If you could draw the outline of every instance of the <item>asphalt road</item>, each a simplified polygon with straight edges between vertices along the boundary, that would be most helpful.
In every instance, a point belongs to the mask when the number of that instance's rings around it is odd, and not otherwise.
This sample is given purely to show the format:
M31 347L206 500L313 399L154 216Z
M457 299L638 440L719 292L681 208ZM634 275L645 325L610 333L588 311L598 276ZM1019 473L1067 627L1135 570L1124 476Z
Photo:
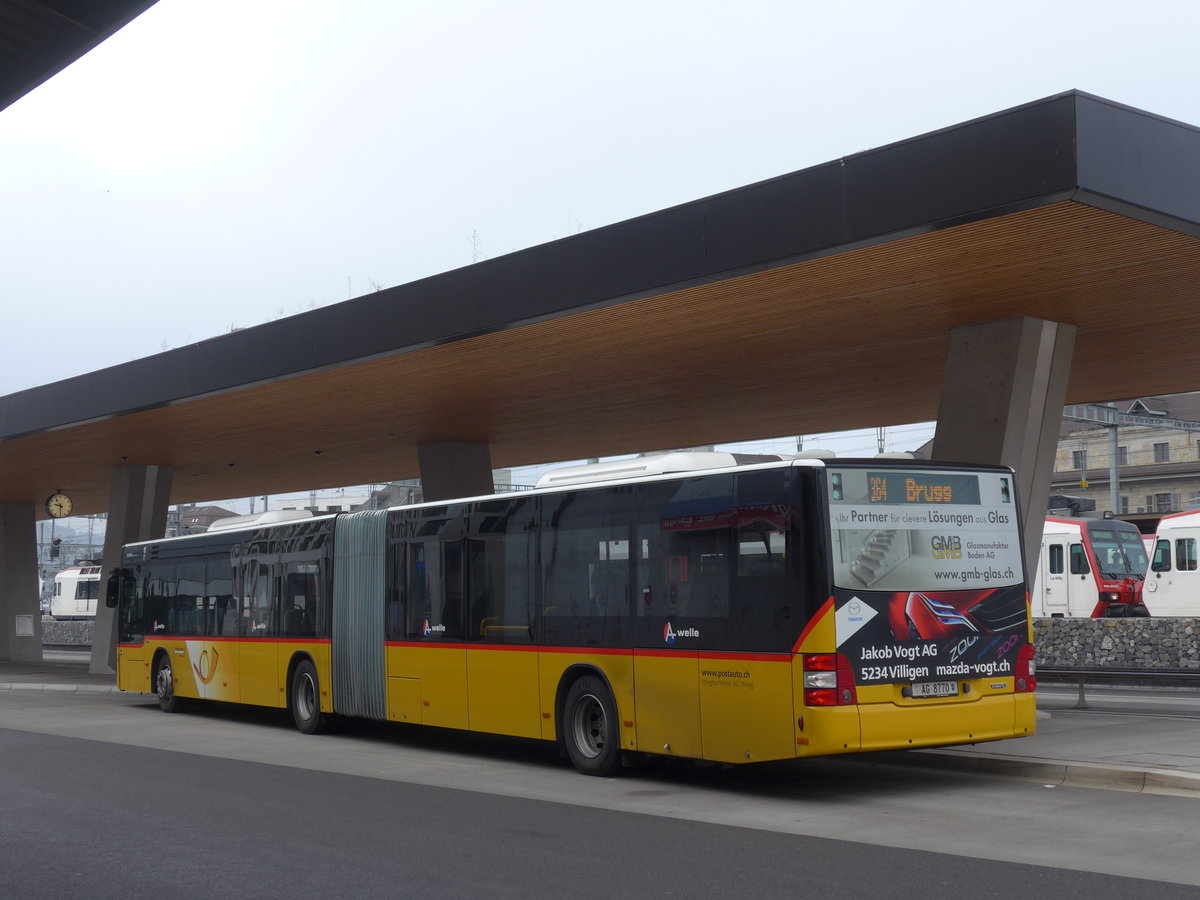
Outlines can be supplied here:
M1194 839L1198 800L1039 785L835 759L734 769L655 764L628 771L615 780L577 776L547 745L369 723L336 735L305 737L291 729L286 715L234 707L203 706L187 714L166 717L146 698L115 695L12 694L0 694L0 894L17 897L409 897L673 896L914 897L1195 898L1200 880Z

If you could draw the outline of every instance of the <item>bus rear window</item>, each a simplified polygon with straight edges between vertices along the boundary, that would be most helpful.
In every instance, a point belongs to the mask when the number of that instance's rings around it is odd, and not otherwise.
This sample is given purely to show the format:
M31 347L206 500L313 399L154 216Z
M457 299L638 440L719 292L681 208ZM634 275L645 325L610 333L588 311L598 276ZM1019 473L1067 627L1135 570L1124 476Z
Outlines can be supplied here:
M829 470L829 488L834 582L837 587L872 591L963 590L1017 584L1024 580L1012 475L998 472L959 472L928 469L874 471L866 467Z

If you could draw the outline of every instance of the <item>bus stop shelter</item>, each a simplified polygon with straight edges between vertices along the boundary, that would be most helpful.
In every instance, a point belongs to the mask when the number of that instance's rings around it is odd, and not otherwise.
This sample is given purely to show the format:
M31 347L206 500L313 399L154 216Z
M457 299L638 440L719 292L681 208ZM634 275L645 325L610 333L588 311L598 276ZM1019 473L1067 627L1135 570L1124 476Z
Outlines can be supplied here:
M73 497L76 513L109 512L105 565L112 566L120 543L162 535L168 504L420 477L430 499L490 492L491 468L772 436L937 420L934 457L1016 467L1027 521L1041 522L1063 403L1198 389L1187 355L1200 333L1192 298L1200 268L1200 133L1193 127L1078 92L1068 92L949 128L292 317L0 398L0 658L27 659L40 652L39 625L20 618L36 610L33 527L45 497L60 489ZM92 667L101 671L111 655L112 616L100 614Z

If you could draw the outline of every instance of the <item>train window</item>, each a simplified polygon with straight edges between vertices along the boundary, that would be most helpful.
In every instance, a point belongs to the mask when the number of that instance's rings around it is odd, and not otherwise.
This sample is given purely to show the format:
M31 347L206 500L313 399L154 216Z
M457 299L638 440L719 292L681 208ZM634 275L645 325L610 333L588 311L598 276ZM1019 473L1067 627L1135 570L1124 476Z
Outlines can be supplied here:
M1193 571L1197 569L1197 542L1195 538L1176 539L1176 568L1181 571Z
M1064 547L1060 544L1051 544L1048 548L1048 565L1050 574L1063 574L1064 570Z
M1090 573L1090 568L1084 548L1081 544L1072 544L1070 548L1070 570L1072 574L1086 575Z
M1151 561L1151 570L1157 572L1162 572L1171 571L1171 548L1169 540L1160 540L1156 542L1152 563Z

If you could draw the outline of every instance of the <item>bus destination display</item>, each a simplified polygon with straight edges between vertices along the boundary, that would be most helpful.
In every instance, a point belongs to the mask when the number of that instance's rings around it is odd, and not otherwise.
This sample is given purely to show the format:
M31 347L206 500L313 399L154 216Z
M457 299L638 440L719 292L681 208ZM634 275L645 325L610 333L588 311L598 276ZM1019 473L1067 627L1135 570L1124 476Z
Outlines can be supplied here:
M976 505L980 503L979 481L977 476L964 474L895 472L868 472L867 476L868 484L868 502L874 504L965 504Z

